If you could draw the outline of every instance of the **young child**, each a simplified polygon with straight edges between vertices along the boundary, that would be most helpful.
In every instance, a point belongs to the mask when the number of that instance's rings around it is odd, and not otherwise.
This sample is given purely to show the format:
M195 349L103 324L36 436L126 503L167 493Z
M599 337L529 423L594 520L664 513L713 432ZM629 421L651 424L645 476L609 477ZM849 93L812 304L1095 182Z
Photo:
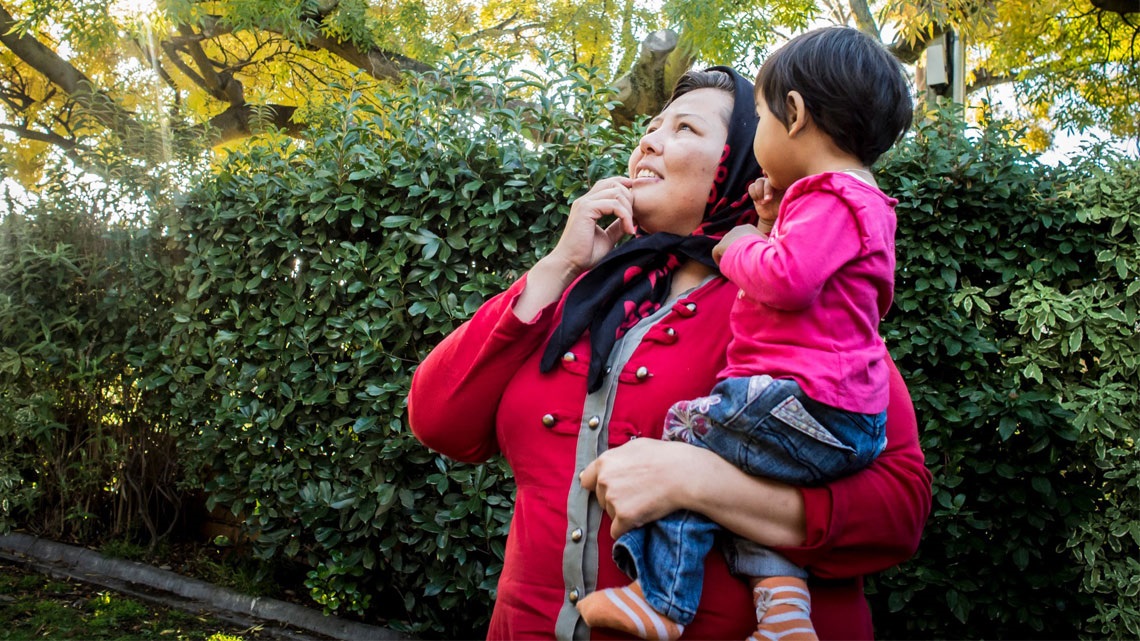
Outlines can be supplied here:
M884 449L889 364L877 326L893 300L895 200L880 192L868 168L907 131L912 119L912 102L901 66L880 44L853 28L824 28L795 37L766 60L756 78L755 93L759 120L753 149L765 175L749 188L760 217L760 227L736 227L712 251L723 273L742 290L729 316L733 334L721 380L709 396L675 404L667 416L665 439L682 440L710 449L748 473L798 485L822 484L865 467ZM636 581L626 588L599 590L576 604L588 626L613 628L648 639L676 639L693 619L701 596L704 560L720 527L699 514L681 511L619 537L612 552L619 566ZM738 536L723 545L731 569L751 583L759 627L750 639L816 640L805 571L775 552Z

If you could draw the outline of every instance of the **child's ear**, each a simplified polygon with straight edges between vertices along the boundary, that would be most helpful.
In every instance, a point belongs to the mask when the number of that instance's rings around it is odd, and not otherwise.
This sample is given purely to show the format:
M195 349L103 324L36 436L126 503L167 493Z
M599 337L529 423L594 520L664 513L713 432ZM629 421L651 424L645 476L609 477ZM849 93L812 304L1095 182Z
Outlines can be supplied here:
M805 108L802 95L797 91L793 90L788 92L786 99L787 126L789 137L793 137L807 126L808 114Z

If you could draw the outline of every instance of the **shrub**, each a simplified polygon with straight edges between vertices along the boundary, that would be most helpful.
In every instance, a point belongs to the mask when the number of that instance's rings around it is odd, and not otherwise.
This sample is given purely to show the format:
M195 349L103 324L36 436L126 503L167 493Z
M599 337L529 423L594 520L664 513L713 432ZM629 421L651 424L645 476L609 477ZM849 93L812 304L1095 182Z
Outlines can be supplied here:
M141 202L157 205L153 190L168 186L163 179L136 175L132 188L82 177L61 167L52 173L42 194L29 207L7 213L0 221L0 491L0 529L18 524L44 536L90 542L109 536L129 536L153 542L173 528L179 508L175 438L160 400L144 392L137 383L168 324L164 281L156 267L164 257L148 228L133 217Z
M883 163L879 171L885 191L899 199L897 299L882 330L914 396L927 463L934 474L934 509L917 557L873 581L879 636L1038 638L1043 634L1072 638L1084 631L1135 635L1139 621L1133 603L1137 588L1138 503L1136 499L1137 371L1140 342L1137 338L1139 193L1137 163L1100 156L1073 168L1044 167L1017 147L1008 131L997 125L969 133L958 119L937 113Z
M303 143L267 142L232 155L190 197L171 233L172 243L188 257L175 276L185 292L167 348L170 359L154 382L168 390L175 411L194 431L188 445L200 456L209 501L244 517L258 555L298 557L312 565L307 582L313 598L328 609L391 619L392 626L470 638L487 620L510 515L513 487L501 462L478 466L459 465L428 451L413 438L404 423L406 393L413 368L434 345L485 300L516 278L552 244L573 198L594 180L617 171L626 156L623 139L605 125L604 97L579 69L567 69L548 82L530 74L511 76L505 62L480 72L470 60L461 60L442 78L424 78L401 90L345 91L347 97L312 115L319 125Z

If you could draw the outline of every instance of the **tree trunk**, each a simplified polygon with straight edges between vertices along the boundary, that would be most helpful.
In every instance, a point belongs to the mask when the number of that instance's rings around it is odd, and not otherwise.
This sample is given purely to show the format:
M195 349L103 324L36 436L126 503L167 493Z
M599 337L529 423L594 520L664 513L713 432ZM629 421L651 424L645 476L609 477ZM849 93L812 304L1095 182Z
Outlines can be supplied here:
M670 30L661 30L649 34L641 43L638 57L630 71L615 82L620 103L612 112L614 123L619 126L634 124L638 116L658 113L669 97L674 83L692 65L692 56L678 46L679 39L676 33Z

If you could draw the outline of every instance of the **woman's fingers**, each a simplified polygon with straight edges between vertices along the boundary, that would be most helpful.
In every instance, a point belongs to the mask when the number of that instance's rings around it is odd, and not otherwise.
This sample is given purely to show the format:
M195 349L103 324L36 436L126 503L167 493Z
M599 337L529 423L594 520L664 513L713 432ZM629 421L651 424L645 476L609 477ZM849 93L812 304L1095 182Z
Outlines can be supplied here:
M579 476L583 488L594 492L599 504L611 518L611 534L615 537L678 509L677 494L667 479L670 470L678 469L676 458L684 454L682 449L690 446L647 439L638 439L620 447L607 451L585 468Z
M628 185L628 178L605 179L598 183L588 192L573 203L571 213L575 214L575 207L583 215L596 221L607 215L615 215L621 220L628 221L630 225L627 229L632 227L632 208L633 200L632 193Z
M598 462L596 460L587 465L587 466L579 475L579 481L583 488L591 492L595 491L595 488L597 480L597 468Z
M633 224L628 221L619 218L606 227L605 232L611 247L616 244L627 234L632 235L636 234L636 229L630 230Z
M604 234L609 243L606 252L610 249L625 235L636 235L636 226L633 219L633 196L629 186L631 182L628 178L618 177L610 180L610 182L596 194L598 200L590 203L595 222L606 215L614 215L616 219L604 228Z
M600 180L586 193L572 203L569 217L558 244L552 252L556 254L576 271L582 271L591 268L608 253L624 234L635 233L633 218L633 197L630 188L632 181L624 177L614 177ZM599 224L599 220L608 215L614 215L616 220L604 229Z

